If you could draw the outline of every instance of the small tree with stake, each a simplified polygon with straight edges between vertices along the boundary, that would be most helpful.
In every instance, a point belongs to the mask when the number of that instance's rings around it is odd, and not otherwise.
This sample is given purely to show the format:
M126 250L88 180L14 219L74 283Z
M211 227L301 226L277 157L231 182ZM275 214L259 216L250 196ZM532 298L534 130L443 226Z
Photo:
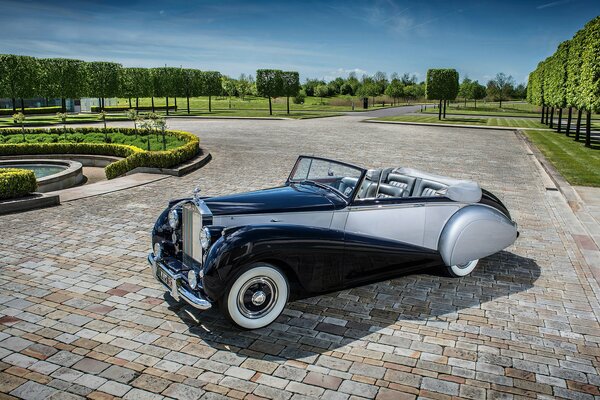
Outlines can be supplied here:
M59 118L63 124L63 128L66 134L66 123L68 114L64 112L59 112L56 114L57 118Z
M152 120L148 118L145 118L141 117L141 121L140 126L143 132L145 132L147 147L147 151L151 151L150 142L150 135L151 131L154 127L154 124Z
M154 122L155 129L158 131L161 131L162 135L163 149L163 151L166 151L166 136L165 131L167 127L167 124L165 119L161 117L155 119Z
M98 119L103 120L105 138L105 142L108 143L108 138L106 122L106 117L108 114L106 111L102 110L99 113Z
M134 126L135 136L137 137L138 134L137 127L138 114L137 110L133 109L129 109L126 114L127 118L133 122Z
M13 120L15 124L19 124L20 125L22 129L23 141L24 143L26 141L24 123L26 118L24 114L21 112L19 112L13 115Z

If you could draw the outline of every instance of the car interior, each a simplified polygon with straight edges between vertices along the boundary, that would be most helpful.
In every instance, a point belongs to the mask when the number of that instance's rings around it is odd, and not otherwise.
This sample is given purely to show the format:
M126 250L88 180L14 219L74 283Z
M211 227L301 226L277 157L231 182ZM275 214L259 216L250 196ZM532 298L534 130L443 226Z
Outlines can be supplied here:
M434 180L423 177L410 176L402 173L399 168L388 168L381 170L369 170L356 196L357 199L390 198L423 197L427 197L444 196L448 185ZM358 178L341 178L340 191L345 194L350 194L357 184Z

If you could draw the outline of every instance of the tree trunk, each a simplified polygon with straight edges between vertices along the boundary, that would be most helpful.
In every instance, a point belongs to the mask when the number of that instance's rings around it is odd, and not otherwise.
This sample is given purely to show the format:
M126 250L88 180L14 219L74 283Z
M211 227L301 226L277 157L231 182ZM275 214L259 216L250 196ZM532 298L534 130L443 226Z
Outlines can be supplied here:
M502 100L499 100L499 108L502 108Z
M272 114L272 105L271 98L269 95L269 112L271 116Z
M16 113L16 100L13 96L12 100L12 104L13 112Z
M467 105L467 99L465 96L464 101L464 106L466 109Z
M569 107L568 111L568 115L566 128L565 133L568 138L570 134L570 130L572 119L572 107Z
M439 100L439 105L438 116L438 120L441 120L442 116L442 100Z
M132 107L132 105L131 98L132 97L128 98L129 106L130 110Z
M25 113L24 99L22 97L20 100L21 106L21 110L24 115Z
M580 131L581 125L582 111L580 108L578 111L578 115L576 124L576 128L575 141L579 141L580 139Z
M210 113L212 109L211 106L211 95L208 96L209 100L209 111Z
M174 107L176 111L177 108L177 97L174 97Z
M136 109L140 108L139 107L139 99L140 98L136 97Z
M102 102L101 110L104 111L105 109L105 98L101 98L101 104Z
M289 116L290 112L289 99L289 96L287 96L287 113Z
M541 111L541 121L539 121L543 124L544 122L545 112L545 108L546 107L542 106Z
M166 115L169 115L169 97L166 97Z
M586 132L585 143L585 147L591 147L591 111L587 111L586 126Z
M155 110L154 97L151 97L151 101L152 111L154 114Z
M47 96L45 99L45 107L48 107L49 100Z
M66 111L66 100L67 99L63 98L61 100L61 110L64 114Z
M550 120L549 127L552 128L554 127L554 107L551 108Z
M187 113L190 114L190 107L189 96L187 96Z
M448 100L445 100L444 103L443 117L445 120L446 116L446 111Z
M475 110L477 106L476 102L476 98L474 101Z
M558 121L557 132L559 133L561 132L562 124L562 108L559 108Z

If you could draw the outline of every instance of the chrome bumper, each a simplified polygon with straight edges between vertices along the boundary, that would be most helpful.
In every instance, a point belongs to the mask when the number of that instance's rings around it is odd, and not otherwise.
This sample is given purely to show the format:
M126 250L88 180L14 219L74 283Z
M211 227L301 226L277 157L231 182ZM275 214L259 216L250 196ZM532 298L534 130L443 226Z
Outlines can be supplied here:
M151 267L153 275L157 281L167 288L174 299L178 301L182 299L195 308L202 310L206 310L212 307L212 303L203 297L200 297L191 292L181 285L181 281L183 277L181 274L173 274L159 259L158 261L152 252L148 256L148 261ZM158 276L159 269L171 278L172 285L170 287L162 281Z

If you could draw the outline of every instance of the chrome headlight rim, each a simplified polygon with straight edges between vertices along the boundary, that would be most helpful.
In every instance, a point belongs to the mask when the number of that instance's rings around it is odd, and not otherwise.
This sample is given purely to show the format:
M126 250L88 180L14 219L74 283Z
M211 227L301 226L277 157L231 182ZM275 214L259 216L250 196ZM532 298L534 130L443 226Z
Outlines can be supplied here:
M203 249L203 250L207 250L210 247L211 243L211 235L210 231L207 227L203 227L200 233L200 243Z
M180 219L179 214L176 209L171 209L168 214L168 222L170 227L174 230L178 228L180 223Z
M198 286L198 278L196 273L194 270L190 270L188 273L187 277L188 279L188 283L191 289L195 290Z

